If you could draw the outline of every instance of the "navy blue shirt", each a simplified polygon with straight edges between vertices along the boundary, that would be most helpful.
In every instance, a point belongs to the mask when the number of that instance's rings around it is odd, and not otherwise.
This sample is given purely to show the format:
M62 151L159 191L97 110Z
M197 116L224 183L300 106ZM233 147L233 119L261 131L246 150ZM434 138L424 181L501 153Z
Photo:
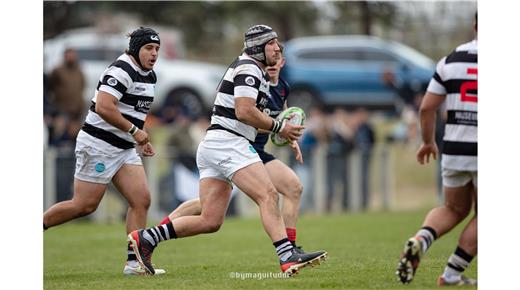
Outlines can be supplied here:
M283 111L285 103L289 94L290 90L290 86L286 81L281 78L279 78L278 84L275 86L271 85L269 91L268 98L268 102L263 112L267 113L271 118L275 118ZM257 151L264 151L264 147L269 139L269 133L258 133L254 142L250 142Z

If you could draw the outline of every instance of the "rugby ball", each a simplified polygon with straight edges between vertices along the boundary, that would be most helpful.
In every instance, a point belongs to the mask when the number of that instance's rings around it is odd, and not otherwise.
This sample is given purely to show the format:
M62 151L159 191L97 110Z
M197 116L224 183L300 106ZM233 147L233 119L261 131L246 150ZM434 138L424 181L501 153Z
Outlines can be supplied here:
M306 117L304 112L301 108L297 107L290 107L282 112L278 115L277 120L282 120L287 119L290 124L295 125L303 125ZM283 137L279 136L279 134L271 133L270 138L273 144L277 146L287 146L290 142L289 140Z

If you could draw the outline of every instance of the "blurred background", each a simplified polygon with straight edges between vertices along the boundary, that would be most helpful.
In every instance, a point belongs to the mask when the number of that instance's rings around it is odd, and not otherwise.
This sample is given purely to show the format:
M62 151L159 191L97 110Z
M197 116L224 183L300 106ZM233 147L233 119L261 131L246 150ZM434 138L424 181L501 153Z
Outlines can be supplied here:
M161 37L160 58L155 68L158 78L153 109L145 124L157 153L154 157L144 160L152 197L149 217L157 220L184 201L198 196L198 176L195 158L196 149L208 125L216 87L226 68L242 52L244 31L254 24L267 24L277 31L285 48L286 63L281 75L292 87L288 105L302 107L307 114L306 129L300 143L305 163L301 166L295 162L293 153L287 148L277 148L268 142L267 150L292 167L304 183L301 214L332 214L366 211L404 211L428 208L442 201L438 161L420 167L414 159L420 140L417 110L437 61L460 44L473 39L472 24L477 6L477 1L445 2L310 1L272 2L209 1L189 2L141 1L44 1L43 73L44 83L44 210L59 201L70 199L75 165L74 152L75 138L82 125L101 72L129 45L125 35L140 26L154 27ZM126 202L112 187L97 211L89 219L100 222L120 222L126 213ZM237 194L230 206L228 215L257 215L257 209L245 195ZM439 112L437 140L441 140L443 112Z

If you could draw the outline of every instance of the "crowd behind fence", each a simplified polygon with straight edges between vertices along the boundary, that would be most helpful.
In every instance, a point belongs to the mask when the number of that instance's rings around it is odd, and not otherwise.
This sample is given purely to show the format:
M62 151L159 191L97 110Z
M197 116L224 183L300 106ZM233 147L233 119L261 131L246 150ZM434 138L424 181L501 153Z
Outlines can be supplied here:
M302 181L303 189L301 204L301 214L327 214L334 213L401 209L401 200L396 195L398 177L395 169L399 164L401 156L396 155L396 149L403 146L402 144L379 142L373 148L369 174L366 178L369 185L368 197L364 197L362 187L364 182L361 170L363 154L359 149L353 149L345 160L345 183L335 183L330 186L328 177L333 169L327 163L331 158L327 158L328 144L320 144L313 149L303 165L290 161L295 158L289 148L279 148L273 147L271 151L283 162L290 165ZM178 158L176 147L158 146L156 156L144 159L144 164L147 175L152 201L149 212L149 218L155 220L165 215L185 200L198 197L198 177L196 169L185 166L186 162ZM45 210L56 202L72 198L72 186L75 160L73 150L48 146L44 151L44 182L43 201ZM113 187L110 187L98 210L93 214L92 219L100 221L123 220L126 210L126 202ZM254 204L244 194L237 192L230 205L228 215L249 216L258 214ZM430 188L434 188L435 176L431 176ZM434 196L434 191L424 189L429 195ZM348 195L343 194L346 184ZM420 194L412 198L424 198Z

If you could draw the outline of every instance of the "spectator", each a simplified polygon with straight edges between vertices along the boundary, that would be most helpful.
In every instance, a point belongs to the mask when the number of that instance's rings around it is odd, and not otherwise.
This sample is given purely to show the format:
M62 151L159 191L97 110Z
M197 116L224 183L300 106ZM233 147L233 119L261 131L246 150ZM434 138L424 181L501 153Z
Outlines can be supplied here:
M161 210L169 211L172 207L176 207L183 202L190 199L197 198L199 177L195 157L197 141L192 136L190 131L193 124L189 116L179 112L176 117L174 122L169 126L169 138L167 143L168 147L168 156L170 160L170 168L167 175L161 179Z
M324 113L320 108L315 107L310 109L307 115L307 119L305 125L306 128L300 142L300 148L303 160L305 160L304 165L294 161L296 159L291 159L292 164L291 165L302 182L303 188L301 203L301 210L313 209L315 205L315 200L314 196L315 190L314 182L311 181L313 176L316 175L312 172L315 167L313 164L313 153L320 143L327 141L326 121L326 117Z
M349 182L347 166L349 161L349 157L354 145L353 141L354 133L351 121L352 121L346 110L341 108L336 108L329 123L329 143L327 155L327 196L326 207L327 211L331 211L337 184L341 185L342 199L342 209L345 210L349 207Z
M53 70L50 76L50 85L53 96L52 103L59 112L66 114L70 120L82 120L84 114L85 103L83 97L83 91L85 87L85 78L78 61L76 51L73 49L69 48L64 51L64 62Z
M417 80L406 81L400 78L390 69L385 69L382 74L383 81L396 92L403 102L404 102L405 106L409 106L413 107L417 93L424 92L426 84L424 84ZM403 73L407 74L409 73L406 69ZM416 110L419 108L415 108Z
M369 204L370 198L370 162L372 154L372 150L375 142L375 137L373 128L368 119L368 113L364 108L360 108L355 111L356 130L354 135L355 145L359 150L361 155L361 177L362 209L366 210Z

